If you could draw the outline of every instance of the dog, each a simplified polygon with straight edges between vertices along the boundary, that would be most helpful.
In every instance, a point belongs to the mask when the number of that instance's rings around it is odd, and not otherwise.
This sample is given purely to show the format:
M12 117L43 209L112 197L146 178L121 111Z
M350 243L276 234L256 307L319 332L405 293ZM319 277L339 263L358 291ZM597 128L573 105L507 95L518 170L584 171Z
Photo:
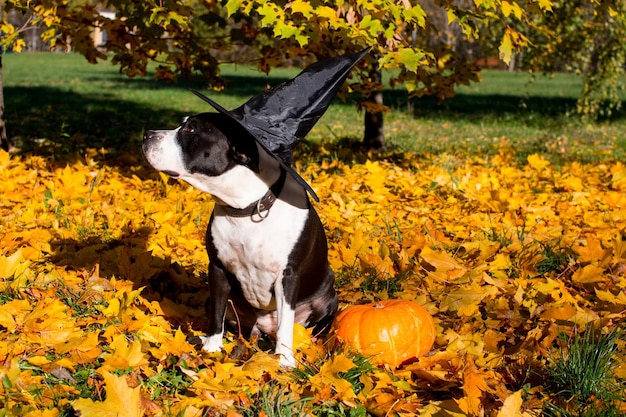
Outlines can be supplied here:
M208 278L210 295L206 305L208 324L207 336L203 338L203 350L211 352L220 351L226 324L239 329L247 336L264 334L276 336L276 352L283 367L296 367L293 351L293 328L295 323L322 331L328 327L338 308L338 299L334 287L334 274L328 261L327 241L322 223L309 198L319 199L314 191L291 166L293 148L310 130L323 114L356 63L368 52L369 48L358 53L340 56L312 64L294 78L254 97L239 108L229 111L198 92L193 92L219 112L197 114L186 118L180 126L171 130L150 130L145 132L142 146L144 155L152 167L212 195L216 203L207 228L206 243L209 260Z
M295 359L292 351L294 322L307 327L328 324L337 311L338 301L334 286L334 276L327 258L327 242L322 224L308 197L306 190L262 147L223 115L218 113L204 113L188 117L177 129L145 131L143 149L145 157L154 168L212 195L216 203L207 228L206 242L209 259L209 280L210 297L207 303L208 333L203 346L204 351L212 352L221 350L225 319L235 329L238 325L246 335L276 334L276 350L282 366L295 367ZM229 299L233 302L234 310L226 314ZM241 135L236 141L229 138L234 131Z

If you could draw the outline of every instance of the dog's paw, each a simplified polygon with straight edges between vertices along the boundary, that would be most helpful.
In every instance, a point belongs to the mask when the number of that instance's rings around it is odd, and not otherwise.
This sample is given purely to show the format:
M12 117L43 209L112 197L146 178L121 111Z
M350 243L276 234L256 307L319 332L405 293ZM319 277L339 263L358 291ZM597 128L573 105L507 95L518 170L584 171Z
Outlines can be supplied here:
M288 356L282 355L280 355L279 365L283 368L287 369L291 369L296 368L296 361L294 356L292 355Z
M216 335L208 336L199 336L202 343L202 350L206 352L220 352L223 346L221 333Z
M279 349L277 348L275 352L279 357L279 365L284 368L296 368L296 360L291 349Z

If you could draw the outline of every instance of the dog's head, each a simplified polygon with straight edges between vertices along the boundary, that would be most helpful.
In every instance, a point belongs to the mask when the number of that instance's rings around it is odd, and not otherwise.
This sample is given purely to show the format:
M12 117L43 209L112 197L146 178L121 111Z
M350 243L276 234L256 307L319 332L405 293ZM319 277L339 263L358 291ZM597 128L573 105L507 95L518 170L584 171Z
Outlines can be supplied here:
M179 127L171 130L151 130L145 132L142 148L147 161L155 168L175 178L179 178L235 207L242 205L251 198L260 198L267 189L267 171L279 171L278 164L259 147L254 139L247 131L227 117L218 113L203 113L187 117Z
M246 166L253 171L258 172L259 155L254 139L243 129L226 117L217 113L202 113L197 115L186 117L181 125L171 130L151 130L145 132L143 143L143 151L149 163L156 169L176 178L180 177L184 179L191 175L198 174L208 176L218 176L238 165ZM232 140L233 136L236 137L236 141Z

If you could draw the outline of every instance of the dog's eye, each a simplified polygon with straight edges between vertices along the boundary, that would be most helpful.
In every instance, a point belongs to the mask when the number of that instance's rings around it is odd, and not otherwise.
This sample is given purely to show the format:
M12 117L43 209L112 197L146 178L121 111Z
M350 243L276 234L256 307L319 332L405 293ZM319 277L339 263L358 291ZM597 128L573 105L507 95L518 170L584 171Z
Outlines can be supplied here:
M186 126L184 126L182 130L183 130L184 133L194 133L195 131L193 127L188 125Z

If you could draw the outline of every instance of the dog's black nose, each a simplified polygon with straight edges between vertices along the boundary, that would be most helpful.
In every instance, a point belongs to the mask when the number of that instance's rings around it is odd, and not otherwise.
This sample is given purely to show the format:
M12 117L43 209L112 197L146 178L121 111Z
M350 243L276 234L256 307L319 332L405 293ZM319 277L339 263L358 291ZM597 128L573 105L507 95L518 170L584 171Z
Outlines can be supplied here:
M159 137L158 132L153 130L147 130L149 131L145 131L142 143L142 149L145 155L147 153L158 139Z

